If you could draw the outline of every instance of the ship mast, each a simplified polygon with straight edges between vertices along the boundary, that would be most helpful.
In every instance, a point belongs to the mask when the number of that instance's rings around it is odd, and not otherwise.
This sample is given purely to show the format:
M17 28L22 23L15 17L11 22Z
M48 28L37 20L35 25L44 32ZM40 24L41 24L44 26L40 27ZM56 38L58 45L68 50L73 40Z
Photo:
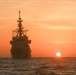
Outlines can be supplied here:
M17 20L18 24L18 26L19 30L18 28L19 37L22 37L22 32L23 32L22 28L22 24L23 20L21 18L20 12L21 13L19 9L19 19Z

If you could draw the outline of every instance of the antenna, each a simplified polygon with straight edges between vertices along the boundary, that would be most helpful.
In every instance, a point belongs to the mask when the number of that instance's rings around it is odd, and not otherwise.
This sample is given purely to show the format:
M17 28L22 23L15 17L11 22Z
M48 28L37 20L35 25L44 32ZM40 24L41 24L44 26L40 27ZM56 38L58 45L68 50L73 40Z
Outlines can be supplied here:
M21 11L19 9L19 19L16 21L20 23L24 21L21 19Z

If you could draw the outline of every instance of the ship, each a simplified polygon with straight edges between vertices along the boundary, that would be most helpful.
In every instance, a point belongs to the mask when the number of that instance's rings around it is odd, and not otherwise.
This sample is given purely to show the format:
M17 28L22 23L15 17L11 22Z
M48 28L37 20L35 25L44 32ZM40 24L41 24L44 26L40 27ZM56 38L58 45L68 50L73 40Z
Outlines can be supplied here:
M29 30L24 30L24 27L22 25L23 20L21 18L21 11L19 11L19 17L17 21L18 23L18 27L14 30L13 31L12 40L10 41L11 47L12 45L11 50L10 48L12 58L17 59L27 59L31 58L31 50L29 44L31 44L31 40L29 40L27 34L26 36L26 32Z

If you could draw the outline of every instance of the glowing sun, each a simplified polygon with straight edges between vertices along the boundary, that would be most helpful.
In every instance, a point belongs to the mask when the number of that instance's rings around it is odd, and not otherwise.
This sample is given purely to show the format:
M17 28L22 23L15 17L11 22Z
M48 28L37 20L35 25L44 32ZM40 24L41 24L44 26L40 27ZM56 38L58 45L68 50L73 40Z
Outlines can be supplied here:
M59 52L57 52L56 55L57 57L61 57L61 53Z

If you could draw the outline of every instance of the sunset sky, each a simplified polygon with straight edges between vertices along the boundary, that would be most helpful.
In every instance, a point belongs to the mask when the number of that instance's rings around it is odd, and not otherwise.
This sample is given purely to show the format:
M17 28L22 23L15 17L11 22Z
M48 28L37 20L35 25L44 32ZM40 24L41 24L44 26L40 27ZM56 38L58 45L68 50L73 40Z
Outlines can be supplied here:
M61 52L63 58L64 57L76 57L76 0L0 0L0 57L11 57L10 49L11 49L10 41L12 38L12 30L17 28L18 11L21 10L21 16L23 20L23 24L22 22L24 28L30 30L27 33L27 34L32 41L31 45L30 45L32 52L32 56L35 57L55 57L55 55L57 52Z

